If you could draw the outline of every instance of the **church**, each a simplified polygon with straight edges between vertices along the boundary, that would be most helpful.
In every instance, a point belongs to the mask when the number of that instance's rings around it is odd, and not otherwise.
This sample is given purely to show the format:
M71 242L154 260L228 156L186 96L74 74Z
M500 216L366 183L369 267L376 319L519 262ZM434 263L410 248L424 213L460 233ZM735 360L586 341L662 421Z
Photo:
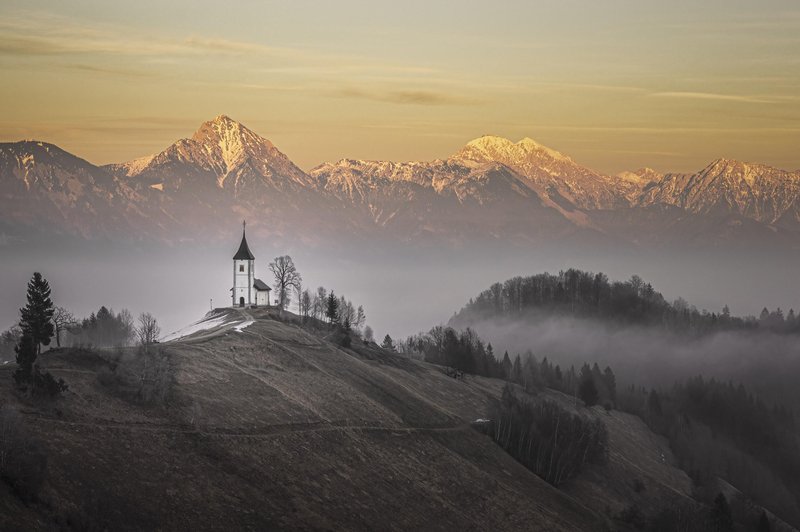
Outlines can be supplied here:
M232 306L246 307L270 305L270 287L260 279L255 278L255 258L249 248L246 238L246 222L243 222L243 230L242 239L238 250L233 258L233 273Z

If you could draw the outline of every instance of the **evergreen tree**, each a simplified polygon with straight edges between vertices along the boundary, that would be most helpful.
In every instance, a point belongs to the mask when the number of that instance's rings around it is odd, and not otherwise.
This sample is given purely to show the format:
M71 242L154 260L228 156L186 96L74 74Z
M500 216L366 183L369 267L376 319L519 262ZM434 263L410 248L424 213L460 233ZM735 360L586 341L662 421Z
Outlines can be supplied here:
M587 377L582 378L579 388L579 396L586 406L589 407L596 405L599 398L599 393L591 374Z
M770 522L767 515L765 511L762 510L761 514L758 521L757 528L757 532L771 532L771 527Z
M33 380L33 368L37 355L36 345L31 337L24 332L15 348L17 368L13 374L13 378L18 387L23 388Z
M381 347L388 350L394 350L394 344L392 339L389 334L386 334L382 344Z
M608 393L608 397L612 402L616 402L616 381L615 376L611 368L608 365L603 372L603 380L606 389Z
M520 356L521 355L517 354L514 361L512 368L512 381L522 385L522 366Z
M20 325L23 335L27 335L36 347L36 355L41 354L41 345L49 345L51 337L55 334L52 320L55 308L50 297L51 290L48 283L39 272L35 272L27 287L27 305L20 310L21 316Z
M663 414L660 398L658 394L655 389L652 389L649 395L647 403L649 411L654 414L659 416Z
M342 327L344 334L340 343L342 346L347 348L351 346L351 338L350 334L352 329L349 316L345 316L343 322Z
M36 362L41 350L41 345L48 345L54 333L54 326L52 322L54 311L54 306L49 296L51 291L48 282L42 277L40 273L36 272L28 284L27 295L27 305L20 310L21 315L20 326L22 333L15 349L18 367L13 374L13 378L17 386L31 393L35 393L53 397L66 390L67 387L62 378L57 380L48 372L41 372Z
M715 532L733 532L734 528L732 514L730 507L724 494L720 493L714 500L711 512L710 529Z
M333 289L327 297L326 313L326 317L329 319L329 323L333 324L337 321L339 316L338 312L339 302L335 295Z
M511 377L512 364L509 355L507 351L505 351L502 363L503 373L503 377L507 379Z

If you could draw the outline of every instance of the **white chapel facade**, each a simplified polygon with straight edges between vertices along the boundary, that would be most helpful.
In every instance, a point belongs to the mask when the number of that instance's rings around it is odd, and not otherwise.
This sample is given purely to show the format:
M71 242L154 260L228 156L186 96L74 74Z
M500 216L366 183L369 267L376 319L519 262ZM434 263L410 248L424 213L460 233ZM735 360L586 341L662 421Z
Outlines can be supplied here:
M243 234L239 248L233 258L233 273L232 306L244 307L257 306L269 306L270 302L269 294L271 290L269 286L259 279L255 278L255 258L249 248L245 235L246 223L243 222Z

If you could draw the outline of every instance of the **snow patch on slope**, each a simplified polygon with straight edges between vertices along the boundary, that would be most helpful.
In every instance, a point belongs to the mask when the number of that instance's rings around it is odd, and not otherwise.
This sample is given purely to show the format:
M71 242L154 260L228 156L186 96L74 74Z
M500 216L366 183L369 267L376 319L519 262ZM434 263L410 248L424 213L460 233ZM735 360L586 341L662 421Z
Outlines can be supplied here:
M186 337L199 332L216 328L225 325L228 316L224 314L209 318L205 317L198 321L183 328L173 332L161 338L160 342L166 342Z

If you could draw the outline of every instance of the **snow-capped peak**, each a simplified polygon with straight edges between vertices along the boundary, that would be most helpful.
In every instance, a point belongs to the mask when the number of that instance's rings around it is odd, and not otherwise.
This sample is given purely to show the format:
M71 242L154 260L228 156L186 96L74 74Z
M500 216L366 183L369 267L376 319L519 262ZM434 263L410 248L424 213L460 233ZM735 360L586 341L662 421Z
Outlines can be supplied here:
M556 161L572 162L570 158L557 151L543 145L530 138L526 137L515 143L507 138L491 135L485 135L469 142L456 156L466 156L466 158L473 159L477 157L499 161L535 157L545 156Z
M225 115L220 115L210 121L203 123L191 139L201 144L210 156L218 151L228 172L238 165L247 154L268 151L275 147L272 143L248 129L240 123L233 120Z
M622 180L622 181L639 185L645 185L652 182L661 180L663 178L663 174L651 168L644 167L633 171L625 171L621 172L616 176Z

